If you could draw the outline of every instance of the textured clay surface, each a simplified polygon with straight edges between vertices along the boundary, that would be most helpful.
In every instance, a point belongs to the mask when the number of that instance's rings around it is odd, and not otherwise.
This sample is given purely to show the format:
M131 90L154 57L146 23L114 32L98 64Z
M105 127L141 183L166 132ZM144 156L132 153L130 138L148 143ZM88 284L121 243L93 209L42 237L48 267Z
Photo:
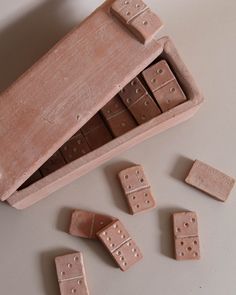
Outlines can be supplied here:
M134 119L122 101L119 95L117 95L107 103L101 110L101 112L108 126L114 137L118 137L122 135L136 127L137 125Z
M46 163L41 166L40 171L44 177L59 169L65 165L66 163L60 151L57 151Z
M73 279L60 282L59 283L59 284L61 295L69 295L74 294L85 295L89 295L89 293L86 281L85 282L84 278L76 278L78 279Z
M147 7L145 3L143 1L139 0L116 0L112 2L111 10L118 12L124 9L125 8L131 8L137 6L139 6L135 8L145 8Z
M198 237L197 236L195 237L191 237L181 238L175 239L175 256L177 260L196 260L200 259L200 242Z
M78 294L88 295L89 293L87 284L86 279L84 265L83 261L83 257L81 253L77 251L77 253L70 254L62 256L56 257L55 260L57 275L60 287L60 289L61 295Z
M97 237L97 233L103 229L105 227L106 227L112 223L117 220L116 218L111 216L99 214L95 214L93 229L92 233L93 232L92 236L95 240Z
M69 233L74 236L85 238L93 239L97 239L97 235L96 234L105 227L113 222L116 219L110 216L99 214L82 210L76 210L72 213L70 226L69 231Z
M126 108L124 104L122 102L119 95L117 95L109 101L101 110L101 112L105 119L109 120L112 117L126 110Z
M185 237L197 236L198 234L198 227L197 216L195 212L179 212L173 214L173 224L174 234L176 238Z
M122 271L125 271L129 269L132 265L136 263L143 258L143 256L140 250L137 246L135 242L132 240L130 240L125 243L118 249L114 252L113 251L113 256L115 260L119 266Z
M128 108L136 102L142 97L147 94L147 91L139 79L137 77L134 79L127 85L121 90L119 94L123 102Z
M147 188L150 186L148 182L143 169L141 165L137 165L126 169L119 172L119 178L123 189L125 193L125 194L129 194L133 192L137 191L141 189Z
M81 140L81 147L77 150L81 152L86 152L81 155L82 156L90 150L94 150L105 144L111 140L112 140L112 136L110 132L103 121L102 116L98 113L90 119L81 129L82 130L78 131L74 137L78 136Z
M86 211L80 210L76 210L72 213L69 231L70 234L74 236L86 238L91 238L92 234L92 230L94 219L94 214L95 213Z
M131 194L127 195L126 196L129 206L131 213L134 214L148 210L152 209L156 207L156 203L153 196L151 191L150 188L146 188L148 189L143 189Z
M116 221L101 230L103 231L98 232L98 236L100 239L110 252L112 252L114 251L121 246L124 242L130 238L130 236L129 234L123 225L120 221Z
M137 124L134 119L130 112L126 109L112 117L107 120L107 124L109 127L114 137L118 137L124 134L133 129L137 126Z
M138 39L144 44L149 42L159 31L163 26L163 24L159 17L149 9L148 9L141 14L137 17L130 21L129 28Z
M178 80L173 80L166 85L161 88L153 93L154 96L158 104L163 112L165 112L186 101L186 97L183 91L177 81Z
M200 259L200 244L198 234L198 227L197 216L195 212L185 211L187 212L178 212L173 214L173 226L175 245L175 258L178 260L195 260Z
M156 203L150 189L150 186L146 177L142 165L137 165L128 168L119 172L118 176L125 194L126 195L126 199L128 203L131 214L135 214L149 210L156 207Z
M192 186L201 190L217 199L221 201L226 201L236 181L231 177L212 167L200 161L196 160L193 165L185 181Z
M148 93L144 86L138 78L136 76L136 78L132 80L129 84L120 91L120 96L124 104L126 105L138 124L142 124L159 115L161 112L159 108L152 98Z
M121 1L119 0L114 2L111 8L111 13L115 15L120 21L124 23L127 27L137 38L141 43L145 44L152 40L155 35L163 26L162 22L157 15L150 10L146 4L139 0Z
M73 137L63 145L60 149L61 152L67 163L71 162L84 155L90 152L90 149L84 137L80 132L78 135Z
M139 0L131 0L123 1L117 0L119 1L115 1L111 7L111 12L118 17L121 21L125 23L129 23L134 17L136 17L145 10L147 9L147 6L143 1Z
M84 275L84 270L82 254L79 252L77 253L69 254L57 257L55 259L58 281L61 281L77 277L80 277Z
M149 94L147 94L140 99L134 104L133 104L129 107L129 111L130 111L137 122L138 124L142 124L156 117L161 114L161 111L157 105Z
M121 270L125 271L142 258L142 255L140 250L136 245L125 228L119 220L113 223L105 228L97 234L99 238L108 250L115 260Z
M164 86L175 79L175 77L166 61L164 60L161 61L153 65L142 72L142 74L147 84L152 92L154 92L160 88Z

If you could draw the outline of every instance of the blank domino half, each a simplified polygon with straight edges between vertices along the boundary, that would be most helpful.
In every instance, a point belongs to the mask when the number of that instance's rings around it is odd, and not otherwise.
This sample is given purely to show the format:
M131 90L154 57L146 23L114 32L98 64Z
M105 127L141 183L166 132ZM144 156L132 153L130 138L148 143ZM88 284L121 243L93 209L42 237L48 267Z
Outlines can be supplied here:
M214 168L198 160L196 160L193 165L185 181L192 186L208 194L218 200L223 202L227 200L230 193L234 186L235 182L233 178Z
M95 239L97 238L96 234L103 228L110 224L117 219L115 219L115 218L107 215L94 213L95 212L93 212L86 211L78 209L74 211L73 211L70 224L69 233L74 236L91 239Z

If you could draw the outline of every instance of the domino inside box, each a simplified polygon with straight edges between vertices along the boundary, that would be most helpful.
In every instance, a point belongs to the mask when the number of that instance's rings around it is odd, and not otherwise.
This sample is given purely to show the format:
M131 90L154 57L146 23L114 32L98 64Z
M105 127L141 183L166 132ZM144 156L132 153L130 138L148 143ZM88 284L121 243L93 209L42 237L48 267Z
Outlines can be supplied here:
M36 155L41 159L33 162L34 156L32 154L32 164L28 170L26 166L20 170L26 172L20 177L16 175L17 180L7 192L14 191L11 195L5 198L11 206L20 209L28 207L42 199L58 189L69 183L125 150L148 138L189 118L196 112L203 100L200 92L189 72L179 56L173 42L167 37L159 39L154 38L147 44L143 44L114 17L110 13L110 0L93 13L77 30L87 31L92 26L99 26L95 33L99 47L103 49L104 33L116 35L111 46L115 46L114 42L121 42L124 57L128 59L125 67L118 58L111 66L116 71L115 75L108 67L99 85L86 89L91 93L97 89L97 96L90 94L85 106L78 97L78 104L81 110L75 110L74 105L63 105L64 109L60 109L56 115L68 108L72 116L79 113L78 117L79 123L75 126L68 120L68 127L62 139L60 135L61 129L58 129L58 134L52 133L56 144L52 143L45 154ZM63 45L63 41L53 50L56 54ZM34 141L30 142L43 148L43 144ZM99 52L108 63L106 54ZM136 48L137 57L130 50ZM44 134L50 135L48 130L43 130ZM97 60L101 63L101 57L96 55ZM62 126L62 122L59 123L54 128ZM109 74L117 76L109 78ZM101 20L104 26L99 25ZM103 99L103 90L106 95ZM85 88L81 88L82 93Z
M18 189L20 190L25 188L42 178L50 174L71 162L95 150L111 141L115 138L119 137L167 111L178 105L182 104L186 101L186 97L173 73L164 59L160 61L155 61L154 64L147 68L140 76L135 78L114 97L75 134L38 170ZM156 92L152 92L151 87L148 87L144 78L145 73L152 71L153 66L157 74L150 78L151 83L155 81L159 78L160 82ZM167 77L162 78L163 75Z

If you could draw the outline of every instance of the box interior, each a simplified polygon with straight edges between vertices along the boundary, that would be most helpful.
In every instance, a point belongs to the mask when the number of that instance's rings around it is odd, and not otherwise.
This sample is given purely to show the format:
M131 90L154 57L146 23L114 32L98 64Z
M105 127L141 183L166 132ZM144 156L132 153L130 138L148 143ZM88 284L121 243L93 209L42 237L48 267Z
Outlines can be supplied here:
M19 191L24 189L71 162L95 150L110 141L119 136L111 127L102 110L100 110L91 120L74 135L28 179L18 190ZM180 81L179 76L171 62L171 60L163 53L151 63L146 69L163 60L165 60L170 68L185 96L187 101L189 96L182 82ZM128 107L123 102L120 97L117 97L125 109L125 113L129 120L133 122L130 126L125 126L123 131L119 130L122 134L121 135L138 126L141 124L145 124L148 120L142 122L138 121ZM157 106L160 110L158 116L167 110L163 111L154 96L153 93L142 75L143 71L137 76ZM99 116L102 123L100 128L92 126L93 122L94 118ZM91 132L88 129L92 127ZM119 120L118 115L117 118Z

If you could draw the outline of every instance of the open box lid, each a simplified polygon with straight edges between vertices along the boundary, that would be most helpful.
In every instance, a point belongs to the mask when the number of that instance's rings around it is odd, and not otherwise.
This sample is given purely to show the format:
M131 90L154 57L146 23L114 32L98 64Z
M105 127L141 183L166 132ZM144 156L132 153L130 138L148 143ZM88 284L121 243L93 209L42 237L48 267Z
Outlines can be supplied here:
M0 198L3 202L13 193L76 132L98 111L127 84L156 58L161 54L161 47L154 38L144 45L117 18L110 13L110 8L113 1L107 1L82 23L79 27L75 29L56 45L38 62L22 76L9 88L0 95ZM121 4L124 0L119 0L115 2Z

